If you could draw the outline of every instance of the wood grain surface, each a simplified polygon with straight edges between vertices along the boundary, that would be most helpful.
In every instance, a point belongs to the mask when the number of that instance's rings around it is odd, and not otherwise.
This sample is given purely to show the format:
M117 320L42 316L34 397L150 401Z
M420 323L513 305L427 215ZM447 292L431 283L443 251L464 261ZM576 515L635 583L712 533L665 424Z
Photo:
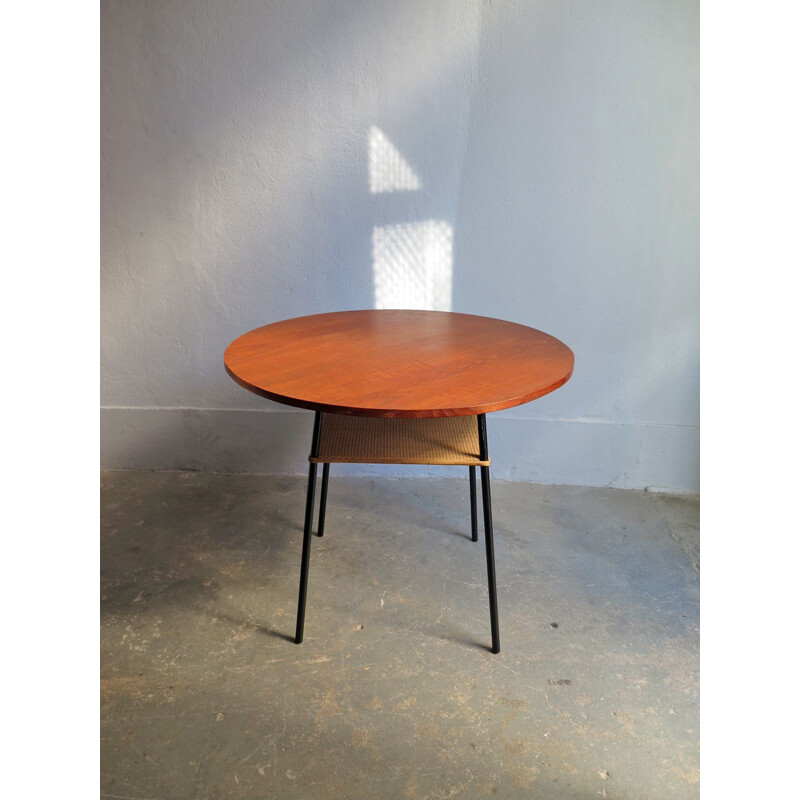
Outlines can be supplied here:
M289 319L258 328L234 340L225 351L224 362L229 375L241 386L263 397L301 408L353 415L411 418L465 416L491 412L529 402L562 386L571 376L574 359L572 351L558 339L526 326L492 318L449 312L406 310L364 310L329 313Z

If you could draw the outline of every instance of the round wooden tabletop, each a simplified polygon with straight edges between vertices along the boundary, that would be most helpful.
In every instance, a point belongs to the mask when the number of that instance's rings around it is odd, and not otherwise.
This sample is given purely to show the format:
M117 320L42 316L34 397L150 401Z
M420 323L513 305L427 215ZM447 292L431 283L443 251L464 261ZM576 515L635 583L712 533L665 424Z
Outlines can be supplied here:
M329 412L378 417L402 417L411 418L465 416L491 412L529 402L562 386L572 375L574 356L569 347L550 335L523 325L486 317L450 312L410 310L362 310L321 314L280 321L248 332L231 343L224 353L225 369L238 384L259 395L292 406Z

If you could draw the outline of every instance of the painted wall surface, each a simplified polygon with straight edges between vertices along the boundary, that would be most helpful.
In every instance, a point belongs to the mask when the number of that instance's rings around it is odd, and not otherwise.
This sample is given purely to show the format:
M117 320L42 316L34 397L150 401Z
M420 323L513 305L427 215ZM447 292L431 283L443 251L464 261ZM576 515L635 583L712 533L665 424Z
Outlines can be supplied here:
M273 472L305 471L312 415L268 402L242 390L223 372L222 353L231 339L252 328L287 317L337 310L388 306L440 308L504 318L545 330L568 343L577 356L573 379L545 399L488 417L495 477L544 482L698 491L699 199L699 13L697 0L534 0L527 2L416 0L236 2L108 0L102 4L102 462L105 467ZM349 473L391 472L394 468L350 467Z

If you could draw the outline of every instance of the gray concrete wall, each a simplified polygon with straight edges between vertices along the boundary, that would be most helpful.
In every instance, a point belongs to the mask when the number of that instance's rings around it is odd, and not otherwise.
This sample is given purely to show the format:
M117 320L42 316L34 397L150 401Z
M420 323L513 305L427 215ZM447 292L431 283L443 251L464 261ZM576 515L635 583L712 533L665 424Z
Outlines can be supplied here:
M222 351L234 337L258 325L301 314L390 305L439 308L504 318L545 330L566 342L576 354L575 377L559 391L528 405L489 417L496 477L542 482L693 491L698 490L699 26L697 0L646 0L491 3L469 0L349 2L152 2L109 0L102 5L102 461L107 468L187 468L234 471L293 472L305 469L311 417L252 396L229 380L222 367Z

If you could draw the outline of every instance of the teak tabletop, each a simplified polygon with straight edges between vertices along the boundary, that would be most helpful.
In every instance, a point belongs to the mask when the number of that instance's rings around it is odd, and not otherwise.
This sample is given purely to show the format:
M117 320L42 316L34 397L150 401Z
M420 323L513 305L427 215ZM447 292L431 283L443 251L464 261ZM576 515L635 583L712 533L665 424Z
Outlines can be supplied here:
M480 415L526 403L557 389L571 377L574 357L569 347L546 333L512 322L461 313L412 310L360 310L313 315L285 320L252 330L232 342L224 353L225 369L238 384L259 395L285 404L318 411L365 416L418 418Z

